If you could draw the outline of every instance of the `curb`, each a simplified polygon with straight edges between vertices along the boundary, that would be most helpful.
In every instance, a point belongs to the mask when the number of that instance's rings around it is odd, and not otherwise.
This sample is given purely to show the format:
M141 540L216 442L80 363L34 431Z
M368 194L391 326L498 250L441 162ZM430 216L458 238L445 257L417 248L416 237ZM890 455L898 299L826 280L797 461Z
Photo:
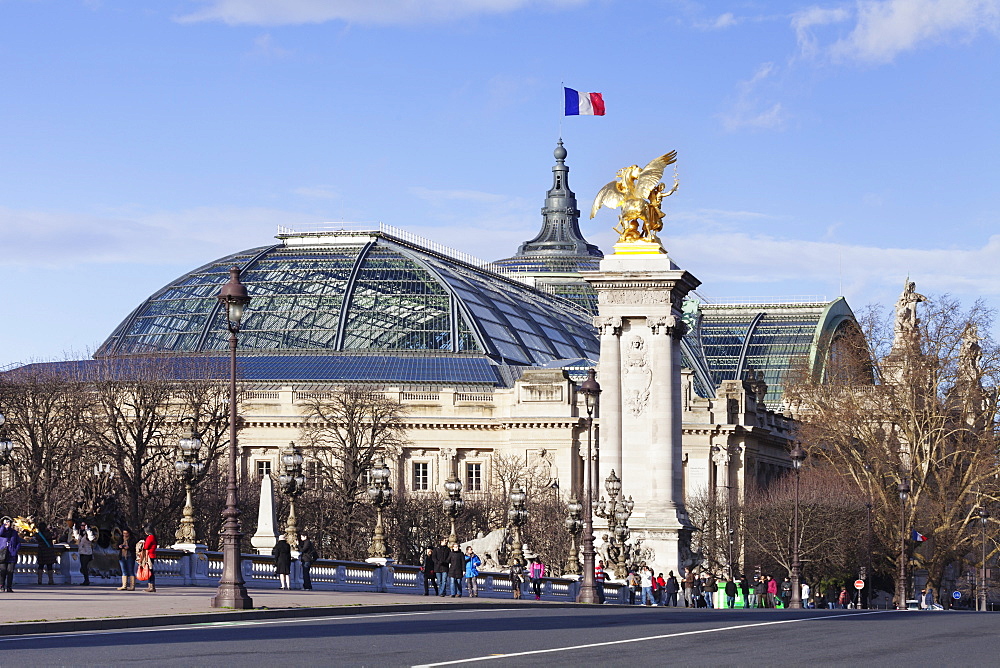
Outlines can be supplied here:
M183 613L138 617L120 617L93 619L59 620L32 622L14 622L0 625L0 637L93 631L109 631L126 629L214 624L227 622L324 617L444 610L465 610L488 609L499 606L522 605L509 600L498 599L494 602L479 602L440 604L409 604L332 606L239 610L199 613ZM545 607L562 608L580 607L578 603L560 602L544 602Z

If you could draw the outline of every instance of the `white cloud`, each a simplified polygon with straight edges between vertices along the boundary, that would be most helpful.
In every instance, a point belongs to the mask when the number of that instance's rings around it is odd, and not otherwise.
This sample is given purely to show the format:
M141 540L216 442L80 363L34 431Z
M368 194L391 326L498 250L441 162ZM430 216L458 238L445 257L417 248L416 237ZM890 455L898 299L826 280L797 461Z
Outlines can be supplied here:
M254 45L250 55L259 57L272 58L283 58L290 55L291 51L278 46L275 42L271 34L267 33L259 36L254 40Z
M786 119L782 106L780 102L765 102L759 90L764 82L776 72L773 63L764 63L758 67L753 76L749 80L738 82L737 87L737 99L729 111L720 115L724 128L729 131L733 131L744 128L769 129L777 129L784 126Z
M852 10L842 7L829 9L814 6L792 15L792 26L796 33L800 53L807 57L826 55L835 60L880 63L890 62L899 54L927 44L953 39L968 40L983 32L1000 33L1000 0L859 0ZM822 43L815 28L853 20L854 24L849 33Z
M587 0L380 0L374 2L367 0L200 0L206 7L178 18L182 22L220 21L232 25L279 25L321 23L332 21L341 21L350 23L387 25L444 21L476 15L508 13L535 5L560 8L584 4Z

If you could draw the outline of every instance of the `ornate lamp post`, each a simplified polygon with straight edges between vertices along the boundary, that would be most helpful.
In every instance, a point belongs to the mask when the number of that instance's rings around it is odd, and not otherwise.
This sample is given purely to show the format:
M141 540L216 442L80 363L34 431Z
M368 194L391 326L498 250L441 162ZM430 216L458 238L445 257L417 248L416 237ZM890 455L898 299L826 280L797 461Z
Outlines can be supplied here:
M453 473L444 484L448 496L443 502L443 508L450 521L450 534L448 539L449 545L458 542L455 525L455 520L461 513L464 506L464 502L461 497L461 493L463 486L460 480Z
M600 602L595 585L595 557L593 527L593 467L592 456L593 434L593 415L598 406L601 390L594 369L588 369L588 379L582 383L579 390L584 396L587 418L587 454L585 464L585 477L584 528L583 541L584 553L583 576L577 602L592 604Z
M197 543L195 527L194 510L192 499L192 492L195 485L201 478L205 465L201 459L201 452L202 442L194 428L193 424L189 423L178 440L177 459L174 464L175 472L185 487L186 500L180 525L175 534L175 538L178 544L185 544L192 545ZM185 418L193 423L193 419Z
M979 587L980 591L977 597L977 604L980 600L982 605L976 605L980 611L987 611L987 596L988 592L987 583L987 574L986 559L987 555L986 540L986 524L991 515L984 507L980 506L978 513L981 523L982 570L979 580Z
M609 497L609 502L605 502L604 497L600 499L596 513L600 517L607 519L608 523L610 545L609 550L609 556L615 564L615 576L619 579L626 578L628 571L627 564L626 543L630 534L627 526L634 504L630 497L627 502L621 495L622 485L620 480L613 469L605 481L605 488Z
M12 455L15 445L6 435L4 428L6 420L5 416L0 412L0 434L4 434L0 438L0 467L8 465L12 459Z
M227 325L229 330L230 364L229 429L229 456L226 507L223 513L225 519L222 532L223 548L223 569L216 595L211 601L211 606L241 609L252 609L253 603L246 589L241 566L239 510L237 504L237 400L236 377L236 355L238 336L244 311L250 300L246 287L240 281L240 268L235 266L230 269L230 280L223 287L217 298L226 311Z
M376 510L376 524L372 544L369 551L369 556L374 559L386 559L386 551L382 509L391 503L393 491L389 483L390 471L383 458L380 458L374 462L371 472L372 484L367 491Z
M281 459L283 466L283 472L278 479L281 492L289 497L289 511L285 531L286 539L292 549L298 549L298 541L299 535L295 510L295 499L303 494L305 490L306 480L302 473L303 457L294 442L290 442L287 448L283 451Z
M901 503L900 520L900 543L899 566L897 589L897 609L901 610L906 609L906 522L905 518L906 504L910 490L910 482L906 479L901 479L897 487Z
M628 551L627 542L630 537L630 531L627 524L635 505L631 495L628 500L622 500L615 514L616 521L615 536L619 546L619 560L616 566L616 578L623 579L628 575L629 567L630 555Z
M583 529L583 523L581 517L583 506L574 496L569 502L567 507L568 515L565 521L566 528L571 535L571 542L567 564L565 571L565 575L579 575L579 563L577 547L577 543L578 537Z
M790 609L802 609L801 590L801 572L799 531L798 526L800 493L799 489L801 464L806 457L806 453L797 441L790 454L795 472L795 490L792 543L793 553L791 567L791 598L789 604Z
M525 507L525 504L527 496L520 486L510 492L510 498L511 506L508 512L508 518L514 530L512 540L512 549L509 561L509 565L513 565L519 563L524 564L523 543L521 532L521 527L526 523L528 516L528 512Z

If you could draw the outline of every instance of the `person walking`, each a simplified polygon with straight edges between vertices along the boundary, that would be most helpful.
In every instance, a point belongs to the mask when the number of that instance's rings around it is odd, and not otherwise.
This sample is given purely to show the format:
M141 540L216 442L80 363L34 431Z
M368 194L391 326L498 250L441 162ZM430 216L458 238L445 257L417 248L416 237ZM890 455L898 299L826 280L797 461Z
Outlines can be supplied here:
M628 590L629 602L630 605L635 605L637 593L641 591L641 585L639 575L633 571L630 571L625 578L625 584Z
M37 584L42 585L43 570L48 572L48 585L54 585L54 566L57 560L57 551L54 546L53 538L51 533L44 521L39 521L36 533L38 547L37 562Z
M801 584L801 599L803 608L812 608L813 606L810 602L811 591L810 587L807 583L803 582Z
M740 577L739 584L739 588L742 595L743 603L743 608L746 609L752 607L750 604L750 589L749 580L745 574Z
M690 568L687 568L683 580L683 595L685 607L697 607L694 598L695 576L693 572Z
M80 571L83 578L83 582L78 584L84 586L90 586L90 570L89 566L93 558L93 541L96 540L96 535L86 522L81 521L78 526L73 528L73 539L77 544L80 563Z
M666 606L666 600L665 590L666 582L661 572L654 579L654 595L656 602L665 606Z
M755 608L759 608L766 607L767 586L764 576L759 576L754 584L752 601L750 607Z
M147 588L143 591L146 593L156 593L154 561L158 545L154 530L151 524L147 524L144 528L145 537L141 542L137 543L136 553L138 568L144 568L148 571Z
M848 604L850 601L850 594L847 592L846 587L842 587L837 597L837 602L838 608L842 609L846 609Z
M433 549L433 568L437 582L436 590L439 596L443 597L447 595L449 587L448 574L450 555L451 550L449 549L447 539L442 538L439 545Z
M605 600L604 583L607 577L603 560L599 560L595 568L594 579L598 602L599 604L603 604Z
M289 543L287 542L286 535L281 534L271 552L272 555L275 559L275 566L279 581L279 588L285 590L290 590L291 550Z
M532 558L529 568L529 578L532 584L535 596L535 600L541 600L541 593L542 579L545 574L545 567L540 558Z
M478 597L478 582L479 568L482 562L479 556L476 555L471 545L466 548L465 563L465 571L464 575L468 592L470 597Z
M520 599L522 596L522 589L525 573L524 563L520 560L516 560L511 566L510 569L511 585L514 599Z
M703 581L702 592L705 603L707 608L714 608L714 601L715 595L718 590L718 586L714 574L709 573Z
M18 558L18 554L21 544L20 536L14 527L12 517L4 516L0 521L0 589L8 593L13 592L13 582Z
M464 556L461 552L457 543L453 543L451 547L447 569L449 584L449 589L451 592L451 597L462 597L462 581L465 571L465 561Z
M791 583L788 577L785 577L780 586L780 596L783 608L788 609L791 598Z
M420 570L423 576L424 595L428 597L430 587L432 584L435 591L435 595L439 595L438 584L435 574L435 570L433 548L427 547L421 563Z
M137 540L127 527L122 530L122 537L117 547L119 554L119 564L122 575L122 581L121 586L116 590L121 591L134 591L135 587L136 561L136 548Z
M299 559L301 564L303 577L303 590L312 590L311 573L310 573L313 563L317 560L319 556L314 543L310 540L306 534L301 534L299 544Z
M665 598L664 605L667 606L677 607L678 603L678 597L679 585L673 571L669 571L665 586Z
M778 601L778 585L777 581L769 576L766 576L768 607L776 608Z
M730 609L735 608L735 604L737 593L737 585L730 576L726 581L725 586L725 591L727 606Z
M639 576L642 594L641 605L655 607L657 605L653 599L653 572L648 566L644 566L640 571Z

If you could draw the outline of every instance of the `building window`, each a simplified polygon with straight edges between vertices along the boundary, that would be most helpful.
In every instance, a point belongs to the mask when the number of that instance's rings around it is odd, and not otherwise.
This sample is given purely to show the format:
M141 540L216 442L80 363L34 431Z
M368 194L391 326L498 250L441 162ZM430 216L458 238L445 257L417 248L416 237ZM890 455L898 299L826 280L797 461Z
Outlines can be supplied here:
M430 489L429 480L429 464L426 462L415 462L411 465L413 473L411 491L426 491Z
M262 479L264 476L268 476L271 474L271 470L272 462L269 460L256 460L255 464L256 470L256 475L258 479Z
M466 463L466 489L471 492L477 492L482 491L482 463Z
M309 489L317 489L322 487L320 478L321 474L320 463L315 460L306 460L304 468L304 474L306 478L306 487Z

